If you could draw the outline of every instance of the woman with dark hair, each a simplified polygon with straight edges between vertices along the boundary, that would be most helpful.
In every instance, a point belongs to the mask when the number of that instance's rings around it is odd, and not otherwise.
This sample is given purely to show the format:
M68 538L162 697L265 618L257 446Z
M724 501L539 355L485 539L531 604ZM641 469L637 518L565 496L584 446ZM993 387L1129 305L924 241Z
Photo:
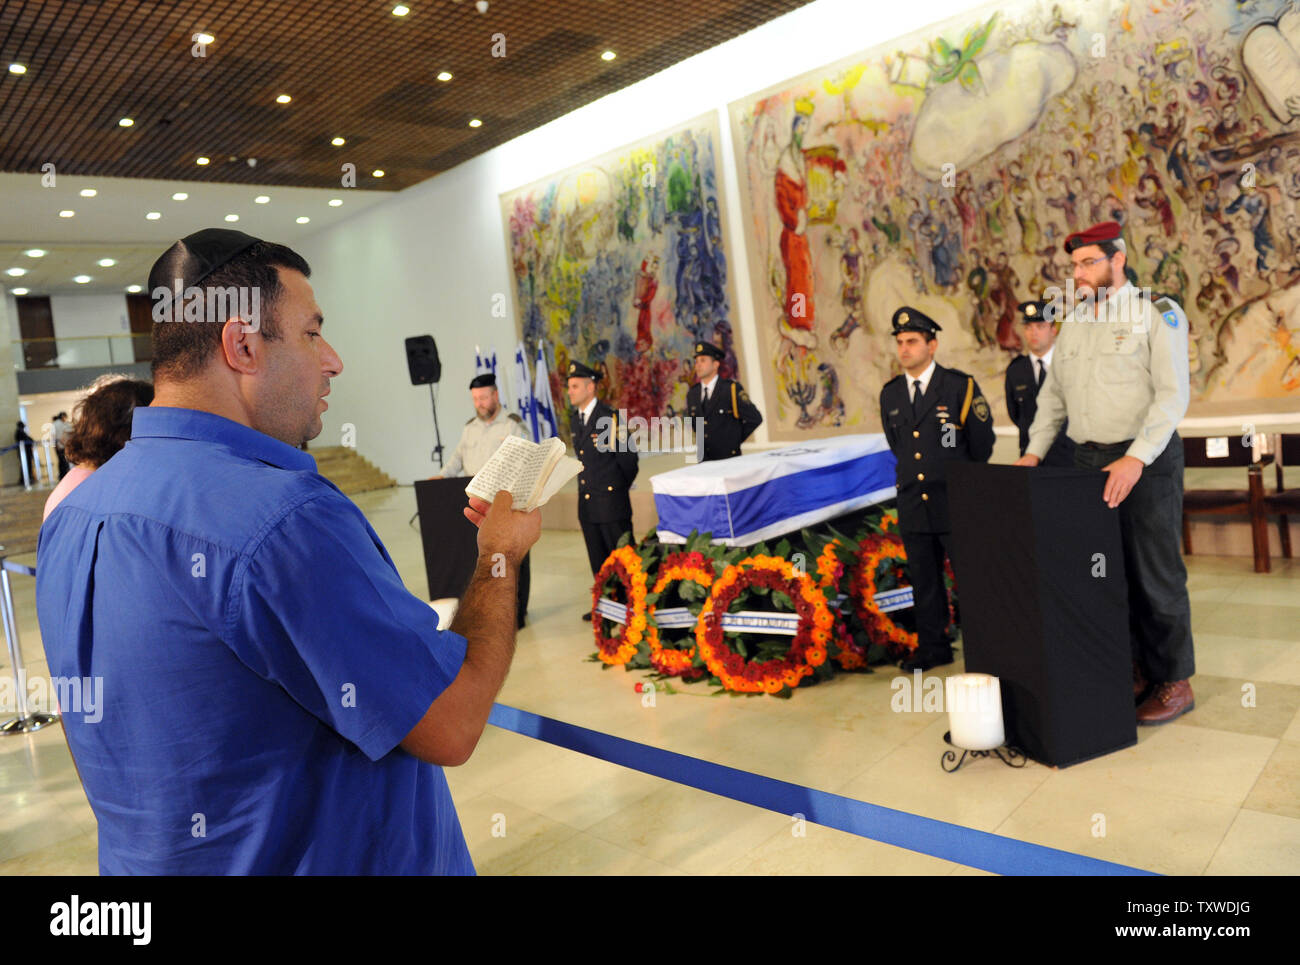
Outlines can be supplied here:
M133 410L137 406L147 406L153 401L154 391L152 384L120 375L105 375L92 383L87 394L74 408L74 425L66 437L65 454L72 467L47 499L43 519L48 517L58 504L94 471L105 463L124 446L131 436Z

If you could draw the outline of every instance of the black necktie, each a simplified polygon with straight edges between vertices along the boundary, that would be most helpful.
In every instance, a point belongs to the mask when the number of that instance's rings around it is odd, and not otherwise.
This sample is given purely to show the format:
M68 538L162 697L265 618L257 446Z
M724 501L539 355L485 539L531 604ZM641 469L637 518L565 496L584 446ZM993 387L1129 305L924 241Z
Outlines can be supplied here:
M921 380L917 379L913 383L914 392L912 398L912 404L914 412L917 410L920 404L922 396L922 385Z
M709 400L710 394L710 387L705 387L703 390L703 404L707 404Z
M1041 358L1036 360L1039 368L1037 379L1037 385L1040 389L1045 379L1046 374L1045 365Z

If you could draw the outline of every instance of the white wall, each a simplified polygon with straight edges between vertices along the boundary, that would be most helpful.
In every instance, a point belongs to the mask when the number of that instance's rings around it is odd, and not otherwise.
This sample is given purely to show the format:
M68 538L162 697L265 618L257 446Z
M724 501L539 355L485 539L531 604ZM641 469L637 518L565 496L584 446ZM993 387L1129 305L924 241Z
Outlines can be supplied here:
M357 450L403 483L435 472L430 456L433 436L428 389L409 385L402 339L410 335L433 334L445 368L438 406L444 445L454 448L464 422L474 415L467 390L475 344L509 353L517 340L515 320L491 317L492 295L510 292L510 278L498 199L499 194L714 109L722 132L719 175L725 192L731 257L738 295L733 322L748 366L740 375L760 408L766 410L760 378L739 197L726 103L976 6L967 0L930 0L888 5L854 0L820 0L557 120L396 196L393 200L297 244L313 268L312 281L326 320L326 336L344 359L345 372L335 381L318 446L340 444L345 423L355 427ZM767 442L764 427L752 441Z
M130 339L119 337L130 331L125 294L50 295L50 301L54 332L57 338L58 365L62 368L109 364L113 362L128 362L133 360ZM103 336L119 336L110 340Z

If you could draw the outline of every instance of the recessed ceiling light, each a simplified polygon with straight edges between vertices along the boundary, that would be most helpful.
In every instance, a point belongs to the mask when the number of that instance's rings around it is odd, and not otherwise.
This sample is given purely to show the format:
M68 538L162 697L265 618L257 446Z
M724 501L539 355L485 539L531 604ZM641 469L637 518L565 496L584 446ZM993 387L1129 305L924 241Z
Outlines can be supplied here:
M476 128L482 126L482 122L479 118L474 118L469 121L469 126L472 128Z
M334 146L342 146L346 143L344 137L333 137L330 143Z
M129 293L140 293L143 287L138 284L132 284L125 289Z
M6 274L12 277L19 277L26 274L26 269L19 267L12 267L6 270Z
M64 209L59 212L59 217L64 218L71 218L75 216L75 211L70 209Z
M381 169L376 169L372 171L372 176L376 178L381 178L385 176L385 172Z
M239 215L231 213L226 215L224 220L227 222L237 222L239 219Z
M447 82L453 79L453 74L448 71L441 71L436 75L436 79L443 82Z
M197 43L205 45L210 45L214 43L215 39L214 35L205 32L197 33L194 38Z
M27 67L20 63L10 63L8 69L10 73L18 75L25 74L27 71Z
M16 296L20 296L27 295L29 290L24 287L10 289L12 293Z
M84 188L79 191L80 197L91 198L97 196L97 190L92 188Z
M406 16L410 11L409 7L402 4L398 4L392 8L392 15L399 17Z
M147 220L159 220L161 217L161 213L156 211L149 211L145 216Z
M42 257L47 253L44 249L35 248L29 249L23 253L29 257L36 258Z
M101 267L113 267L116 263L115 259L109 258L102 258L96 263Z
M84 284L89 283L92 279L92 277L87 275L80 275L74 276L73 281L79 284Z
M268 203L270 199L269 196L263 195L255 197L254 202L258 204L264 204Z
M119 126L124 128L133 126L135 122L133 118L129 117L121 117L118 122Z
M343 200L335 198L329 200L328 205L332 207L337 207L343 205Z
M296 223L301 224L305 224L310 222L310 218L306 216L300 216L296 218Z
M286 94L282 93L276 97L276 102L280 104L285 104L290 103L292 99L291 95Z
M615 52L611 50L605 50L600 55L601 59L606 62L614 60L617 56Z
M185 192L177 192L172 195L172 200L177 201L184 201L188 199L189 195Z
M205 156L201 156L196 159L196 163L201 166L207 165L210 163L210 159Z

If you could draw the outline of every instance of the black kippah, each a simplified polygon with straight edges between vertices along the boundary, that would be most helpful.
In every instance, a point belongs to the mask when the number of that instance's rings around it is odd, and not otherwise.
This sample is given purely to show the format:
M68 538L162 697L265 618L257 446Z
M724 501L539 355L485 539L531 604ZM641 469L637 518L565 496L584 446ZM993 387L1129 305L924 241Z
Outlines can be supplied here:
M150 293L160 288L172 290L179 279L181 290L196 286L215 271L262 240L242 232L230 229L208 228L191 234L173 244L153 265L148 278Z

